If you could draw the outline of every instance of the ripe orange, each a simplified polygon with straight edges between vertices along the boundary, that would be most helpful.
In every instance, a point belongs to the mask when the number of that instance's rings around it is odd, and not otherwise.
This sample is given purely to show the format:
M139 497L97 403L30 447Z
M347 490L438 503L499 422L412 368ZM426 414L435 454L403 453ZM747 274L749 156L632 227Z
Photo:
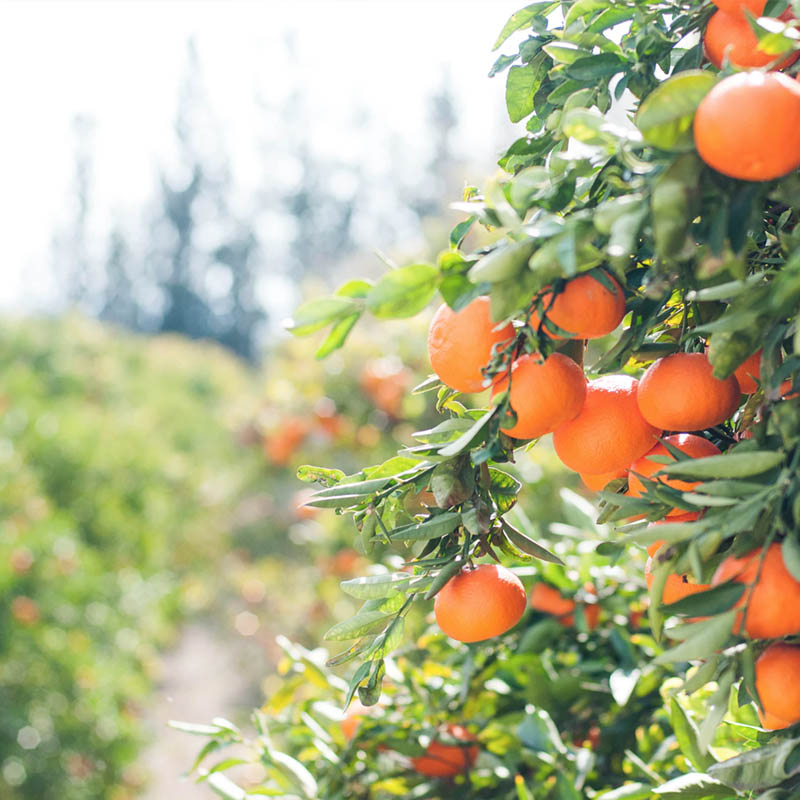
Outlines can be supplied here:
M269 461L276 466L285 466L309 433L309 424L300 417L289 417L282 421L281 428L265 439L264 444L264 451Z
M614 287L610 290L603 285L591 271L569 280L563 290L553 298L552 291L541 296L541 307L548 320L563 330L570 333L572 338L586 339L599 338L612 332L620 323L624 317L626 304L624 291L617 280L606 272L602 274ZM531 314L530 325L535 328L541 323L538 314L535 309ZM553 338L558 339L566 338L549 332L545 326L544 331Z
M605 488L608 483L618 478L627 476L627 470L622 469L615 471L597 474L580 473L580 477L585 486L592 491L599 491Z
M532 608L557 617L566 621L568 616L571 621L567 624L572 624L572 615L576 606L574 601L564 597L558 590L544 582L537 582L532 588L529 601Z
M753 394L758 390L761 374L761 363L762 351L760 350L750 356L735 370L734 374L738 381L741 392L745 394Z
M566 466L580 473L597 474L625 469L635 460L652 448L661 431L646 421L640 412L636 397L638 381L628 375L612 375L600 377L589 382L584 406L577 417L556 429L553 435L553 442L557 455Z
M402 411L402 403L407 391L412 386L412 375L396 358L381 358L368 361L364 366L359 377L361 388L378 409L390 416L396 418L400 416Z
M744 14L745 9L749 10L756 17L761 15L766 5L766 0L712 0L718 9L730 14Z
M691 578L685 574L676 574L668 575L664 588L661 600L662 604L667 605L674 603L688 596L710 589L710 585L691 582ZM656 566L652 555L647 561L645 567L645 577L648 588L652 586L654 578L652 573ZM659 541L659 545L664 543Z
M692 491L701 481L688 481L665 477L653 478L653 474L664 468L665 464L650 460L652 456L665 456L673 459L663 444L659 443L644 456L636 460L630 467L628 485L628 496L639 497L644 494L645 488L643 483L639 476L652 479L680 491ZM708 456L721 454L719 448L705 438L696 435L683 433L665 437L665 441L687 455L693 458L702 458ZM668 516L672 517L686 513L684 509L675 508L668 512Z
M750 591L749 585L755 583L762 549L756 549L742 557L729 556L720 564L712 578L711 586L715 586L731 579L749 586L736 606L744 606L749 596L749 606L744 623L745 632L752 638L776 638L800 632L800 585L788 571L783 560L780 543L772 543L767 550L755 588ZM739 613L734 623L734 632L741 632L743 613Z
M741 11L733 14L721 10L714 13L708 22L703 39L705 53L708 60L718 68L722 67L725 57L734 66L739 68L762 67L772 65L773 70L787 67L800 57L800 53L796 52L792 53L775 66L777 56L758 49L759 40L746 17Z
M490 302L488 297L478 297L460 311L454 312L444 303L435 313L428 333L428 352L433 369L442 382L451 388L464 393L479 392L484 389L484 379L481 370L488 365L495 345L507 344L514 339L514 327L508 323L497 328L490 316Z
M800 647L782 643L776 643L769 646L756 661L755 670L755 684L763 709L759 709L759 717L764 728L771 730L786 728L800 721Z
M713 369L705 353L677 353L657 360L646 370L640 381L638 389L638 404L642 415L651 424L667 430L690 431L704 429L718 424L729 418L738 407L740 400L740 390L735 375L721 381L713 376Z
M553 431L560 425L576 417L582 408L585 399L587 382L582 369L575 361L560 353L553 353L542 363L538 363L538 356L526 354L515 361L511 369L510 405L517 415L517 422L511 427L501 429L509 435L521 439L536 438ZM506 390L509 384L509 377L504 377L492 388L493 395Z
M482 564L472 569L467 568L450 580L436 596L434 606L436 622L444 633L454 639L464 642L477 642L497 636L507 631L517 623L525 611L526 601L525 591L519 578L505 567L495 564Z
M479 749L478 745L461 746L454 744L447 744L434 739L427 747L423 756L415 757L411 759L412 768L417 772L428 777L452 777L470 769L479 756ZM450 725L446 728L450 738L465 742L476 742L475 737L468 733L461 725Z
M355 736L358 728L364 716L370 713L370 707L364 706L358 698L354 698L344 715L340 723L340 727L346 739L351 741Z
M749 181L766 181L785 175L800 166L800 82L780 73L752 71L728 76L715 85L699 104L694 120L694 138L699 155L712 168L731 177Z
M575 623L574 613L577 605L573 600L563 597L559 591L544 582L539 582L533 586L529 600L531 607L536 610L555 616L564 627L572 627ZM601 609L598 603L584 603L582 606L588 629L592 630L597 626Z

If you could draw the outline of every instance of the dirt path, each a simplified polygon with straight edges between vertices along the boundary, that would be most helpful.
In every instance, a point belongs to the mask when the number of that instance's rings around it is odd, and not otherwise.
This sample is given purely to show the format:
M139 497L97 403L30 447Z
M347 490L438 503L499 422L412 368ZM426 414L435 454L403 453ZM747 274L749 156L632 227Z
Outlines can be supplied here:
M250 705L244 705L251 678L243 667L248 654L241 638L234 641L209 623L194 622L185 627L175 648L164 655L164 679L155 696L147 722L153 742L140 757L140 765L150 776L150 782L141 800L164 800L169 797L184 800L218 800L218 795L206 786L182 777L206 740L167 727L169 719L206 724L215 716L231 717Z

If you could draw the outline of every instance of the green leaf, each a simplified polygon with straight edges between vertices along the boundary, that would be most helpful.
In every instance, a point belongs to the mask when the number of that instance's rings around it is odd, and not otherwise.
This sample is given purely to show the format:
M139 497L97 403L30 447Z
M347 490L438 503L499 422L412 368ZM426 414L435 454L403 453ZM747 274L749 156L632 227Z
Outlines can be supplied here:
M366 298L366 307L379 319L407 318L416 315L428 304L435 294L438 275L437 268L429 264L414 264L386 272L370 290Z
M666 615L677 614L691 616L712 616L729 610L737 603L744 593L745 585L737 582L727 582L708 590L687 596L674 603L663 606L662 610Z
M736 798L735 793L730 788L720 781L705 774L691 773L671 780L653 789L653 793L664 800L710 800L714 798Z
M544 2L539 2L531 4L514 13L506 23L499 35L492 49L497 50L513 33L530 24L534 17L544 14L546 9L552 4L548 1Z
M438 572L426 593L423 599L428 600L435 596L449 581L452 578L460 572L464 563L459 555L451 562L444 567Z
M514 66L509 69L506 82L506 104L510 120L515 123L520 121L531 113L534 109L534 96L544 75L544 57L542 53L531 63L524 66Z
M351 315L359 310L357 303L347 297L328 297L311 300L303 304L295 311L293 316L285 323L285 327L296 336L305 336L315 332L328 325Z
M246 792L240 787L224 775L218 773L209 776L206 783L211 788L219 795L227 800L245 800L246 796Z
M751 451L753 452L732 453L712 456L675 463L662 468L657 474L665 474L673 476L695 478L704 480L722 478L738 478L747 477L765 472L781 464L786 456L780 451Z
M361 299L365 298L374 284L370 281L362 279L353 279L344 284L336 290L335 295L344 297L357 298Z
M297 471L297 478L302 481L307 483L318 482L327 484L329 486L338 483L345 478L345 474L342 470L326 468L309 465L301 465Z
M364 600L369 599L383 598L406 589L415 576L406 573L389 573L378 575L354 578L340 583L340 588L346 593L353 597Z
M440 456L449 457L457 455L471 446L482 433L484 428L498 411L498 406L488 410L485 414L475 421L469 429L457 439L443 447L438 453Z
M669 698L669 709L670 721L682 753L690 762L695 769L704 772L716 761L710 754L701 750L699 746L698 731L694 723L687 715L683 708L674 696Z
M653 790L649 784L644 784L640 782L632 782L624 784L617 788L609 791L602 792L596 796L596 800L650 800Z
M710 767L709 773L734 788L744 792L757 791L773 786L800 772L800 765L797 761L797 752L800 747L800 738L794 738L749 751Z
M325 340L315 353L315 358L320 360L325 358L337 349L341 348L345 342L348 335L360 318L361 313L357 312L341 319L334 324Z
M343 641L358 638L383 626L393 614L380 611L367 611L358 613L354 617L333 626L326 632L323 638L327 641Z
M471 215L466 219L454 226L450 233L449 240L452 247L459 248L463 240L469 232L477 218L475 215Z
M628 63L619 56L613 53L601 53L596 55L592 55L578 59L566 67L566 75L570 78L583 82L593 82L610 77L624 70Z
M781 551L784 564L789 572L796 581L800 582L800 543L797 538L795 530L788 533L781 546Z
M708 620L703 629L690 638L656 657L655 664L669 664L706 658L723 647L730 637L736 613L735 609Z
M635 123L647 143L664 150L682 151L694 148L692 124L697 107L703 98L717 81L717 76L710 72L701 70L687 70L663 82L647 96L640 106L635 118Z
M390 538L404 541L423 540L428 540L447 535L455 530L461 523L461 514L452 510L429 518L422 522L404 526L394 529L390 534Z
M185 733L206 737L211 736L217 736L227 729L216 725L198 724L170 720L167 726Z
M485 281L492 283L514 278L524 270L537 244L536 240L528 238L523 240L499 246L483 257L471 268L468 274L471 281L478 283Z
M513 545L523 552L538 559L564 566L564 562L560 558L543 547L514 527L505 520L501 521L503 530L506 534Z
M511 475L497 468L489 467L490 485L490 494L497 507L499 514L503 514L512 508L515 504L521 487L521 483Z
M590 54L585 50L581 49L569 43L562 43L552 42L543 46L542 49L557 63L571 64L583 57L586 57Z
M442 508L449 508L460 504L472 496L475 484L474 477L474 469L468 459L464 463L464 457L442 462L435 467L430 477L430 487L436 501L436 505Z

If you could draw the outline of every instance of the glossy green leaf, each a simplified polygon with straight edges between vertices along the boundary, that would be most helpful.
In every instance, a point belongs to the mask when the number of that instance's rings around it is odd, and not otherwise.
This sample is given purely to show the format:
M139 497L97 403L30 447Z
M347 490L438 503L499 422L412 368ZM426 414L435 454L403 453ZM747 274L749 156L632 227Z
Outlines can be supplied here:
M667 475L700 479L740 478L747 477L765 472L781 464L785 458L784 453L773 451L752 451L711 456L700 459L689 460L665 466L659 472Z
M370 290L366 297L366 307L379 319L407 318L416 315L430 302L435 293L439 274L437 268L429 264L414 264L386 272Z
M717 81L717 77L711 72L700 70L684 71L665 81L649 94L640 106L635 118L635 122L646 142L656 147L666 150L691 150L694 146L692 124L695 112L700 102Z

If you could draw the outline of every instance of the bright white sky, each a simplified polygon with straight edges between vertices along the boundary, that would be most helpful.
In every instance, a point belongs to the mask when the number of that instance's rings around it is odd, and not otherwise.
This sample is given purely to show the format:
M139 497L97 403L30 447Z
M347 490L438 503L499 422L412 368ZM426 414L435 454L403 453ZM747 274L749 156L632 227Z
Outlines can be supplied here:
M313 107L320 145L345 153L348 143L335 133L358 107L367 107L381 129L413 141L423 131L427 99L441 84L443 67L448 69L461 123L455 149L492 172L498 143L510 141L502 108L504 78L485 78L496 55L489 51L504 22L525 0L205 0L3 0L0 4L0 98L3 115L0 152L0 226L3 233L0 308L33 308L47 303L46 269L52 231L71 217L67 206L74 167L72 119L79 112L94 117L94 228L103 232L114 214L140 208L153 189L156 167L169 160L178 88L186 69L186 42L191 36L197 45L207 95L218 119L240 191L246 192L256 157L256 96L277 102L297 82L287 74L285 36L295 31L299 73Z

